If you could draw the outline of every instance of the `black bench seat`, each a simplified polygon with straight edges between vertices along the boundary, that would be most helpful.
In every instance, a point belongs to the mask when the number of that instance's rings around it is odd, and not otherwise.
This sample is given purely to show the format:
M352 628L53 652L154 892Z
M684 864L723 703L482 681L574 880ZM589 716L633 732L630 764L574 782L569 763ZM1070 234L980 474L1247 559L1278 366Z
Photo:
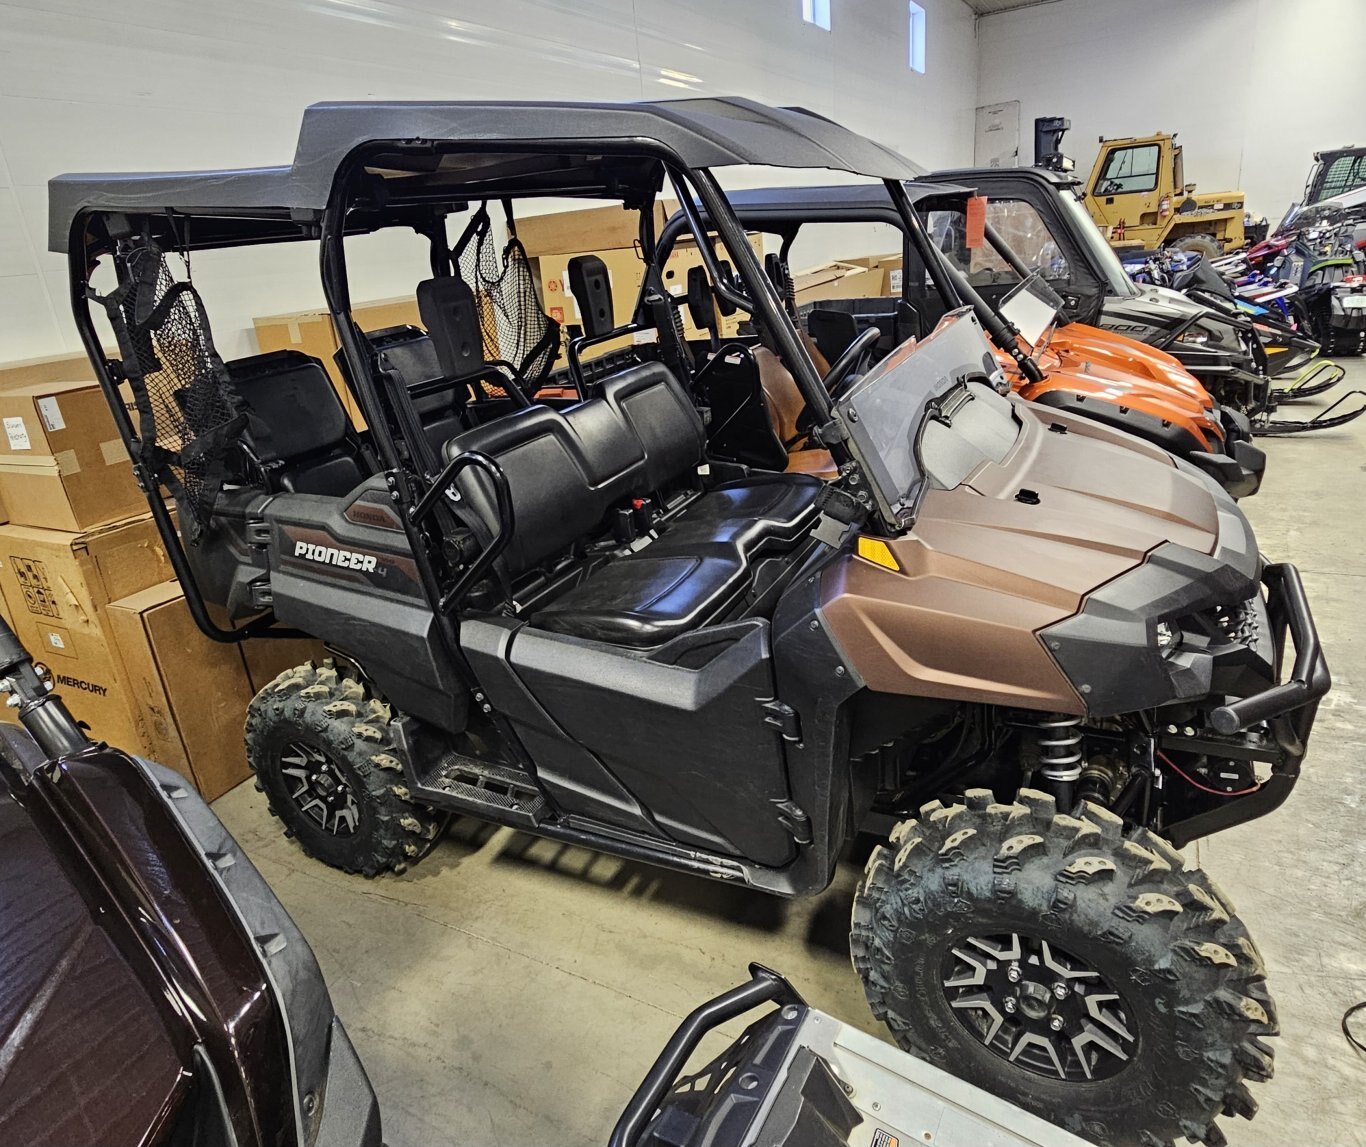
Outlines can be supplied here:
M602 383L602 395L561 412L536 406L457 436L446 445L447 458L475 449L496 459L509 482L515 521L512 542L500 560L508 583L601 530L616 507L694 482L703 457L704 431L695 409L673 374L659 362L635 365ZM602 642L640 648L653 647L724 616L749 592L758 560L790 551L804 538L815 516L814 500L823 483L805 474L765 474L726 483L696 496L659 524L658 537L605 563L535 611L529 619L533 626ZM483 475L467 470L459 481L465 506L484 518L490 534L496 526L490 489Z

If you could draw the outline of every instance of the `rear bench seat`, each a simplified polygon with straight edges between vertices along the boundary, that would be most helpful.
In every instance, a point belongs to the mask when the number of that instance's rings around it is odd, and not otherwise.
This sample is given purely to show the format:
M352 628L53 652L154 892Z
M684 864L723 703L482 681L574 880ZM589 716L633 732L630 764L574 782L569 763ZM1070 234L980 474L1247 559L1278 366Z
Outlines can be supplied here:
M509 583L602 531L615 507L674 488L693 478L704 456L705 435L700 417L668 367L652 362L633 366L602 383L602 395L561 412L535 405L456 436L445 446L447 460L469 450L494 457L509 481L515 526L499 570ZM724 615L750 588L753 563L757 557L792 549L815 517L814 500L823 483L809 476L773 474L726 483L698 496L666 521L657 540L596 570L533 614L530 623L544 629L624 646L652 647ZM492 535L497 524L491 488L483 476L469 469L457 480L466 506Z

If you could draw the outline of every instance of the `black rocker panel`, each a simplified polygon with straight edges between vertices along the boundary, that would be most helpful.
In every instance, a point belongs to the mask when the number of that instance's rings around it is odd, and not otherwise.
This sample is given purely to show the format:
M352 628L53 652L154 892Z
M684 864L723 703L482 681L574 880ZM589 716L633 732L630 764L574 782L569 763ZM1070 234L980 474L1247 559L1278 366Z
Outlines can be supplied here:
M765 866L780 867L795 856L794 838L779 820L788 791L782 743L777 729L765 722L764 702L775 696L767 621L755 619L701 630L678 639L643 658L612 646L525 627L515 632L505 654L513 671L544 712L570 740L569 752L586 752L647 809L657 825L677 841L740 856ZM541 743L551 771L561 766L559 746L551 738ZM572 801L575 795L561 793L557 800Z

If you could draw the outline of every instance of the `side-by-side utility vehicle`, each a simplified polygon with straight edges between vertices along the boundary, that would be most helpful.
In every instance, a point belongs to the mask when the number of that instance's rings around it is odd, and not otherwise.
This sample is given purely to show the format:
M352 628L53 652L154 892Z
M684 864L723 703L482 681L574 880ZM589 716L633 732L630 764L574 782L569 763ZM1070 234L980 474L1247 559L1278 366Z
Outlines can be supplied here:
M1175 848L1278 807L1294 786L1327 672L1298 573L1263 559L1238 504L1204 472L1131 435L1011 396L973 313L961 308L863 370L881 331L865 330L822 377L722 191L715 171L734 164L839 169L880 179L909 227L911 163L821 117L739 99L634 104L346 104L309 108L291 166L238 172L65 176L51 182L51 246L68 253L75 315L197 622L223 642L283 629L324 639L337 657L284 673L258 695L247 717L248 751L270 805L310 854L368 875L420 859L452 812L785 896L822 891L853 834L894 824L856 894L851 947L871 1003L902 1046L1102 1144L1218 1140L1215 1116L1256 1109L1245 1083L1269 1075L1276 1019L1255 947L1227 901ZM645 274L634 321L609 332L626 346L587 360L593 332L571 340L557 372L558 331L540 308L515 226L517 202L543 196L606 199L638 213ZM836 478L760 470L723 449L727 410L759 388L752 338L692 355L659 264L654 204L666 185L686 210L713 295L749 315L797 381L810 443L832 453ZM212 249L278 242L315 243L346 377L369 426L354 432L320 362L293 352L222 361L184 259L204 278ZM363 334L352 319L348 247L386 230L426 239L418 327ZM589 257L569 270L584 299L605 294L601 261ZM113 328L118 356L102 351L100 317Z
M899 213L880 184L750 189L733 193L730 204L746 229L777 238L781 248L765 260L781 282L790 278L786 256L799 240L850 225L882 224L901 232L900 270L892 279L889 295L814 301L797 309L789 291L789 309L798 325L828 361L835 361L863 330L877 325L884 335L872 355L888 352L907 337L924 337L948 311L969 305L991 343L1011 389L1030 401L1075 413L1142 437L1205 470L1237 498L1257 492L1265 466L1265 455L1254 445L1248 420L1237 411L1223 410L1176 359L1150 346L1070 319L1043 266L1031 266L988 225L979 244L966 244L968 188L911 182L905 188L917 215L913 229L902 231ZM769 351L756 350L771 411L802 408L795 383ZM663 254L667 256L672 239L685 231L686 219L678 212L663 230ZM698 325L706 326L708 301L704 296ZM799 441L797 457L807 456Z
M382 1147L377 1099L331 1001L308 943L225 827L178 773L90 739L51 689L52 681L0 616L0 688L20 720L0 732L0 833L7 861L0 888L8 941L0 952L0 1020L8 1034L0 1083L0 1141L34 1147L305 1147ZM698 1007L677 1030L616 1122L608 1147L836 1147L857 1142L904 1142L933 1126L943 1147L1085 1147L1072 1134L808 1006L782 976L752 964L750 981ZM683 1074L702 1038L721 1024L770 1005L721 1056L698 1072Z
M1342 367L1318 356L1321 347L1308 333L1269 313L1253 314L1238 307L1205 259L1199 260L1183 289L1134 281L1082 207L1074 176L1037 168L977 168L940 171L930 177L971 186L987 199L987 223L1026 255L1037 254L1048 258L1048 283L1064 299L1071 317L1135 339L1171 354L1206 387L1222 407L1247 414L1257 434L1284 434L1342 424L1326 419L1294 420L1275 416L1280 404L1324 394L1344 379Z

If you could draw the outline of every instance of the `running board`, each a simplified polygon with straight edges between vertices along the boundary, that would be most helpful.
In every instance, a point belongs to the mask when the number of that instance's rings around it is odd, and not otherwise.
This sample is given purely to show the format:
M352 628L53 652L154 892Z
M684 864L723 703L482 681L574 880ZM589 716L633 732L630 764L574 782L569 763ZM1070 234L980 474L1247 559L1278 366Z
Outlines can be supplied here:
M559 816L531 776L515 767L478 760L450 750L410 786L411 800L434 809L460 814L629 860L759 889L785 897L817 892L820 887L796 883L789 872L748 862L740 858L715 854L667 840L656 840L584 818Z
M532 829L536 829L551 812L549 802L533 778L520 769L477 760L451 750L422 776L413 796L425 803L510 825Z
M1366 391L1354 390L1346 393L1312 419L1300 421L1273 420L1253 425L1253 434L1258 437L1282 436L1341 427L1366 414ZM1354 396L1362 399L1362 403L1357 408L1338 415L1332 415L1332 411Z
M1322 394L1346 378L1346 369L1338 363L1325 359L1319 360L1303 370L1295 380L1282 387L1276 387L1273 392L1278 401L1295 401Z
M814 890L794 885L786 872L710 853L666 840L655 840L586 819L558 816L532 778L517 768L481 761L450 751L411 790L411 799L432 808L469 816L610 855L732 883L747 885L787 897Z

